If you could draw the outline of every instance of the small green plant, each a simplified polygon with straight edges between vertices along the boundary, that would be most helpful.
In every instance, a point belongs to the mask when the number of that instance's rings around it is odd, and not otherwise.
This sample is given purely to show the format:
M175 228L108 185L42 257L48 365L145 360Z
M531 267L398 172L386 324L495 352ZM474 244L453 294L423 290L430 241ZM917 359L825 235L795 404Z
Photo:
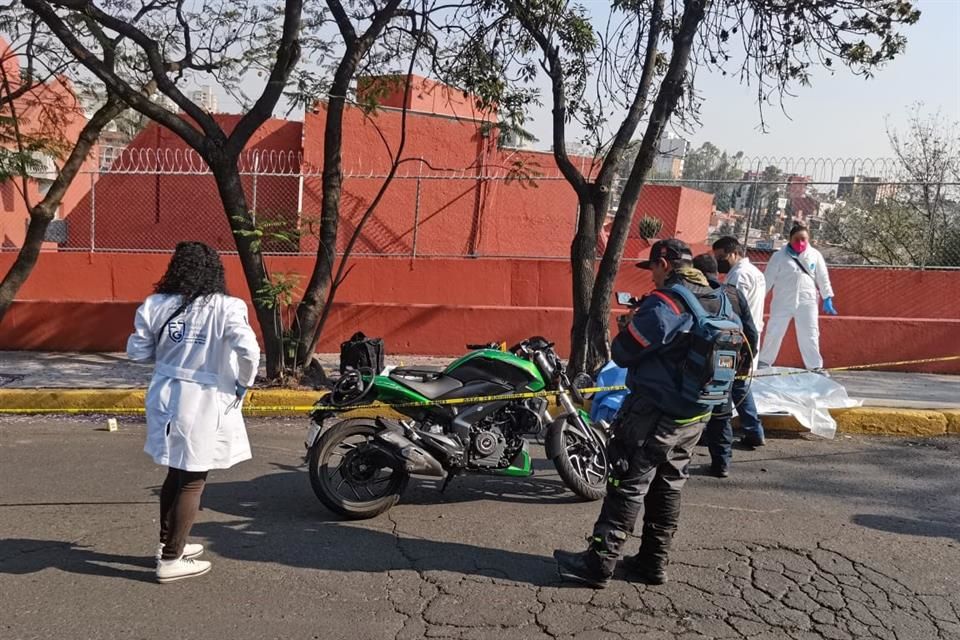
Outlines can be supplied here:
M295 217L279 213L262 213L258 215L254 212L250 212L250 217L254 222L254 228L250 230L243 230L235 231L236 236L251 238L251 250L257 252L263 251L270 252L289 252L299 250L300 232L293 221ZM243 216L233 216L235 222L245 223L248 219Z
M291 327L295 308L294 302L301 291L300 285L301 276L293 272L283 272L269 275L268 281L255 291L255 301L263 307L273 310L275 318L280 327ZM299 333L291 329L281 329L284 358L289 363L295 362Z
M655 238L661 231L663 224L662 220L648 216L644 216L639 222L639 234L643 239L648 240Z

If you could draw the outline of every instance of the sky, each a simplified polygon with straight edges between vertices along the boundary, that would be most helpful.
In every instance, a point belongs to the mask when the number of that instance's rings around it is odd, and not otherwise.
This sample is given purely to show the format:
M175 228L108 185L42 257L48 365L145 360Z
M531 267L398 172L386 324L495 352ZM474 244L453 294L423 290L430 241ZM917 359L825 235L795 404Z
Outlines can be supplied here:
M777 106L770 106L763 111L768 131L760 132L760 117L754 88L740 85L737 79L715 75L699 74L696 87L703 99L700 129L691 134L676 132L697 147L706 140L730 152L743 151L747 157L799 157L862 158L889 157L891 152L886 133L888 120L896 128L904 128L911 104L922 101L925 111L940 111L949 122L960 122L960 0L917 0L916 5L922 12L920 21L905 31L908 40L906 51L867 80L840 69L833 74L819 68L814 72L811 87L799 87L785 102L786 114ZM548 149L551 137L549 110L543 107L533 114L533 122L528 128L540 141L534 146ZM585 0L586 8L610 6L606 0Z
M766 132L760 130L760 115L754 88L740 84L737 78L698 73L697 89L702 99L700 128L692 132L673 131L696 146L708 141L732 153L741 151L750 158L886 158L892 155L887 135L887 124L903 130L912 104L923 103L925 113L940 111L946 122L960 122L960 0L915 0L915 6L923 12L918 23L903 30L908 39L905 52L877 72L873 78L865 79L838 67L833 73L823 68L814 69L811 87L796 87L795 96L785 98L785 112L776 105L765 106ZM551 120L549 106L533 109L527 129L540 140L532 146L548 151L551 141ZM602 24L610 5L609 0L579 0ZM236 102L218 90L221 108L236 109ZM260 92L262 78L245 87L254 95ZM538 80L543 96L549 89L543 74ZM302 111L297 110L288 117L302 118ZM568 135L568 142L576 142L572 130Z

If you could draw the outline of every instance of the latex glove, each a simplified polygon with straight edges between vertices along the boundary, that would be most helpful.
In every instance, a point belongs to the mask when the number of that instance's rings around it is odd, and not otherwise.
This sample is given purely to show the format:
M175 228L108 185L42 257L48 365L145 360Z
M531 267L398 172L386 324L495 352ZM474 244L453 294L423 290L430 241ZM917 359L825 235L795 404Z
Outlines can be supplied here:
M838 313L833 304L833 298L829 297L824 299L823 304L823 311L828 314L836 316Z
M247 392L248 389L237 382L235 389L236 397L238 402L242 400Z

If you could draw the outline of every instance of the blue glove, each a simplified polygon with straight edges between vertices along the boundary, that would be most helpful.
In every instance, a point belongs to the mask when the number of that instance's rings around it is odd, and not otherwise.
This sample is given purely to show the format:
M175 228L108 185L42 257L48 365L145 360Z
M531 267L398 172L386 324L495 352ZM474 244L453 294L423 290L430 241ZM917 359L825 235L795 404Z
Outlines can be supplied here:
M247 392L248 389L237 382L235 389L236 397L238 401L242 400Z
M823 304L823 311L828 314L836 316L838 313L833 304L833 297L829 297L824 299Z

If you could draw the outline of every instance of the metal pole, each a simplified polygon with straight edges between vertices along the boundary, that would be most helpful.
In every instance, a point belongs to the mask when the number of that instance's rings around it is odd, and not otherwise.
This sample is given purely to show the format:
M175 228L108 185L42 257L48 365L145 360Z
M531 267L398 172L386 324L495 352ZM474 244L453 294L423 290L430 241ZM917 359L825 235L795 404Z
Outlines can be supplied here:
M303 169L302 160L298 172L298 186L296 220L296 227L299 240L297 250L298 253L302 252L303 243L302 242L302 229L304 185L304 169Z
M258 174L259 160L259 154L254 159L254 165L252 189L252 208L251 215L253 224L256 225L257 205Z
M421 184L422 162L419 163L418 174L416 184L416 192L412 241L411 256L415 258L417 255L417 246L419 219L419 215L421 198Z
M90 234L90 251L92 254L95 250L95 222L96 200L96 190L95 186L97 181L96 179L97 175L96 171L90 171L91 189L91 199L90 197L91 207Z

